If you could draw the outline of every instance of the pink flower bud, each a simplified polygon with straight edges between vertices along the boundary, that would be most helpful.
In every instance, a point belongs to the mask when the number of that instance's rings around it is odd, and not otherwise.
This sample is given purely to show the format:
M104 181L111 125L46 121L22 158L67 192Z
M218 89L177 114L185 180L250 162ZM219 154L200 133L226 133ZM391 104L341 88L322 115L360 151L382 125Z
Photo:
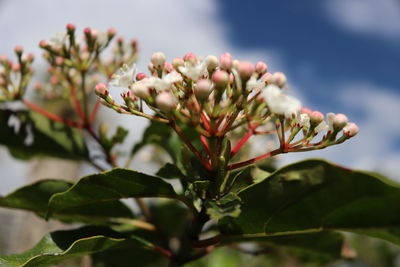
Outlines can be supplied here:
M240 61L235 59L236 60L233 60L232 66L234 69L238 69L239 67Z
M247 81L251 77L255 70L254 66L252 63L248 62L240 62L237 70L239 74L242 79L243 80Z
M267 84L272 84L273 80L272 76L274 76L270 73L268 72L264 74L261 79Z
M164 53L160 52L156 52L158 53L154 53L151 57L151 62L155 67L159 68L163 66L165 62L166 58Z
M333 128L337 130L341 130L347 125L348 121L348 119L346 115L342 114L335 114L335 116L333 120Z
M167 113L173 110L176 106L176 100L173 95L170 92L164 91L162 92L156 96L156 104L159 109Z
M184 60L181 58L175 58L172 60L172 64L175 69L178 69L179 67L184 65Z
M145 73L138 73L136 76L136 80L139 81L147 77Z
M14 47L14 50L16 54L21 55L23 51L24 50L22 46L18 45Z
M121 97L124 99L131 99L133 95L132 91L128 90L126 91L125 91L121 93Z
M189 61L195 63L197 61L197 57L194 53L191 52L187 53L185 56L184 54L183 60L185 61Z
M312 112L309 108L302 107L300 111L300 113L301 113L304 114L302 113L310 115Z
M172 72L173 70L174 72L174 69L171 63L167 62L165 62L164 65L164 70L168 73Z
M206 100L211 92L211 88L212 84L211 84L210 80L206 79L201 79L199 80L198 80L194 89L194 92L198 100L202 101Z
M233 59L230 53L225 53L221 55L219 60L219 64L221 68L222 69L226 70L230 70L232 67L233 63Z
M107 33L108 37L112 37L116 35L116 30L113 28L109 28L107 31Z
M21 67L19 63L15 63L11 65L13 66L11 67L14 72L20 71Z
M77 28L76 27L74 24L70 23L66 25L67 32L68 31L73 31Z
M64 60L62 57L57 56L55 59L56 66L57 65L59 66L63 64Z
M107 96L109 93L106 85L102 83L100 83L95 86L95 91L96 95L103 96Z
M24 60L29 62L33 62L34 59L34 55L31 53L29 53L24 59Z
M218 64L218 59L217 57L213 55L210 55L206 57L207 68L209 72L210 71L211 71L218 67L219 63Z
M117 43L120 44L124 43L124 37L121 36L117 38Z
M212 80L216 86L216 87L221 88L225 87L228 84L229 80L229 75L226 71L222 70L217 70L219 71L215 71L212 76Z
M86 29L85 27L83 32L85 33L83 34L90 35L92 34L92 31L90 27L86 27Z
M343 128L343 132L344 134L350 136L348 137L352 137L354 136L359 132L359 128L357 124L353 123L349 123Z
M275 72L272 76L272 83L278 86L278 87L282 88L286 85L287 81L287 79L284 73L280 72Z
M268 67L264 62L258 61L260 62L257 62L255 66L255 70L258 74L262 75L267 72Z
M312 123L317 124L318 124L324 120L324 116L321 112L317 111L314 111L310 113L310 119Z
M39 47L44 48L48 47L48 45L47 41L43 40L42 39L39 43Z

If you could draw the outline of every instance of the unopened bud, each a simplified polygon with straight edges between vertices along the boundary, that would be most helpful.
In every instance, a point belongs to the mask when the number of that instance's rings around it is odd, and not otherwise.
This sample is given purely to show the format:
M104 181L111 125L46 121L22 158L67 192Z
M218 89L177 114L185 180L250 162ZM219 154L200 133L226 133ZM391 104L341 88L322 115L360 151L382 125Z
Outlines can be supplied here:
M174 109L176 105L176 100L173 95L170 92L164 91L162 92L156 96L156 104L157 106L160 110L165 112L168 113Z
M268 68L268 66L263 62L260 61L256 63L255 67L255 71L260 75L261 75L265 74Z
M197 58L197 57L194 53L190 52L186 54L183 58L184 61L188 61L194 64L195 62L196 64Z
M151 57L151 62L155 67L159 68L163 66L165 62L166 58L164 53L160 52L156 52L158 53L154 53Z
M117 38L117 42L120 46L121 45L124 43L124 38L121 36Z
M174 58L172 62L173 67L176 69L180 68L179 67L184 65L184 60L181 58Z
M88 27L84 28L84 31L83 31L85 35L91 37L92 33L92 31L90 27Z
M114 28L110 28L107 30L107 34L109 38L111 38L115 36L116 34L116 30Z
M23 51L23 47L19 45L18 45L14 47L14 50L16 54L20 56L21 54L22 56Z
M206 57L207 68L209 72L210 71L211 71L218 67L219 63L218 64L218 59L217 57L213 55L210 55Z
M165 62L164 65L164 71L166 71L168 73L172 72L173 70L174 72L174 69L171 63L167 62Z
M44 48L48 47L50 45L46 42L48 41L42 40L39 42L39 47Z
M230 70L232 68L233 64L233 59L230 53L225 53L221 55L219 60L219 64L221 68L222 69L226 70Z
M343 133L348 136L351 137L355 136L359 131L359 128L357 124L353 123L348 123L343 129Z
M20 71L21 67L19 63L15 63L11 65L13 66L11 67L14 72Z
M312 112L309 108L302 107L300 111L300 113L301 113L304 114L302 113L310 115Z
M206 100L211 92L211 88L212 84L211 84L210 80L206 79L201 79L199 80L198 80L194 89L194 92L198 100L202 101Z
M132 92L138 97L142 99L147 99L150 95L149 89L147 85L146 84L146 78L143 79L133 84L131 87Z
M282 88L286 85L287 81L287 79L284 73L280 72L275 72L272 76L272 83L278 86L278 87Z
M132 98L133 94L132 91L128 90L126 91L125 91L121 93L121 97L124 99L128 99L128 100Z
M341 130L347 125L348 121L348 119L346 115L342 114L335 114L335 116L333 122L333 128L337 130Z
M61 66L63 64L64 60L63 58L58 56L58 57L55 58L55 61L56 65Z
M314 111L309 114L310 115L310 119L312 123L316 125L320 123L324 120L324 116L321 112L317 111Z
M67 31L71 32L75 31L76 27L74 24L69 23L69 24L66 25L66 27Z
M102 83L100 83L95 86L95 91L96 95L103 96L107 96L109 93L106 85Z
M251 77L255 70L254 66L252 63L248 62L240 62L237 70L242 80L247 81Z
M145 73L138 73L136 76L136 80L139 81L147 77Z
M222 70L217 70L219 71L215 71L212 76L212 80L217 88L223 88L228 84L229 80L229 75L226 71Z

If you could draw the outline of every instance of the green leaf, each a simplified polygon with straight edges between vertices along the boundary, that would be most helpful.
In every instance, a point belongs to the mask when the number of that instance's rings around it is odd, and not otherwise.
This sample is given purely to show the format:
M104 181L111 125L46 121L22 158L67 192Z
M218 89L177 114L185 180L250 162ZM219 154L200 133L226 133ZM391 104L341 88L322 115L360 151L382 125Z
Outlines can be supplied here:
M170 163L166 163L156 174L158 176L167 179L181 179L186 180L187 178L182 172L176 165Z
M33 248L20 254L5 256L0 256L0 266L11 267L23 267L50 266L66 260L85 255L104 251L112 248L116 248L128 245L139 250L148 249L153 250L153 245L138 238L134 239L129 239L118 233L107 228L101 227L84 227L76 230L58 231L54 232L47 235Z
M296 163L285 167L275 172L267 179L257 184L250 186L239 192L238 196L243 200L242 211L239 217L231 219L226 218L220 222L221 229L226 234L246 236L270 236L317 232L325 230L339 230L359 233L381 238L400 245L399 239L400 219L400 188L396 187L394 183L383 177L373 173L351 170L320 160L313 159Z
M77 130L69 127L61 123L53 121L35 112L25 111L15 111L0 109L0 144L6 146L14 157L25 160L30 159L35 156L49 156L77 160L86 160L89 156L88 151L82 134ZM13 120L20 127L15 127L10 124ZM19 130L14 132L14 128Z
M113 170L84 177L74 184L71 188L64 192L53 195L49 202L49 215L62 212L65 208L66 210L85 207L114 200L125 198L161 197L169 198L173 198L177 196L171 185L160 178L148 175L131 170L125 169L113 169Z
M35 212L38 216L45 217L48 209L48 202L52 195L66 191L72 186L71 182L60 180L42 180L33 184L22 187L11 193L3 197L0 197L0 206L9 208L20 209ZM105 223L109 223L112 218L133 218L133 215L130 209L121 202L114 199L113 201L91 204L84 206L68 208L59 211L53 214L53 218L68 222L84 222L94 224Z
M232 193L229 193L223 197L217 200L213 200L209 201L206 202L207 212L210 216L212 220L213 219L219 220L223 218L228 216L231 217L238 217L241 211L241 201L239 197L235 194L231 192Z

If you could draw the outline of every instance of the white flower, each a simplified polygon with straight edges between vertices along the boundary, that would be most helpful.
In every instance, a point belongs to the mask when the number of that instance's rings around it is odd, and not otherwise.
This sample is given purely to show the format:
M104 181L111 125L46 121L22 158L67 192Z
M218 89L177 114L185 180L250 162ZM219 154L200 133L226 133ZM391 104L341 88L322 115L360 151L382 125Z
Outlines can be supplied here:
M325 121L321 121L314 129L314 133L317 134L322 131L328 130L329 128L329 127Z
M136 67L134 63L130 66L129 66L125 64L114 74L113 73L112 79L109 84L109 85L119 87L128 87L133 84L133 77L136 70Z
M304 113L303 113L301 114L300 115L300 125L306 129L308 129L310 126L310 116L308 114Z
M287 118L293 118L299 114L301 107L301 102L294 97L283 94L281 90L275 85L268 85L262 93L262 96L266 102L271 112L279 115L283 115Z
M148 78L145 78L141 80L134 83L131 87L131 89L134 95L138 96L140 98L145 99L149 97L150 96L149 85L150 83Z
M48 43L51 46L56 47L60 47L64 44L67 39L67 33L65 32L59 32L55 34L50 38L50 39Z
M261 80L259 80L255 77L253 76L247 81L246 85L246 89L249 91L258 91L264 88L265 86L265 82Z
M202 62L197 64L194 64L188 61L186 61L184 65L185 66L182 66L178 67L178 69L182 74L191 79L194 81L196 81L204 75L206 74L207 62L205 61Z
M154 89L158 91L162 91L166 90L171 89L172 85L173 84L182 81L182 76L178 73L174 71L166 75L161 79L157 77L151 77L147 80L149 80L149 86L154 88Z
M175 98L170 92L166 91L162 92L156 96L156 104L158 108L162 111L167 112L167 113L173 110L177 103L176 99Z

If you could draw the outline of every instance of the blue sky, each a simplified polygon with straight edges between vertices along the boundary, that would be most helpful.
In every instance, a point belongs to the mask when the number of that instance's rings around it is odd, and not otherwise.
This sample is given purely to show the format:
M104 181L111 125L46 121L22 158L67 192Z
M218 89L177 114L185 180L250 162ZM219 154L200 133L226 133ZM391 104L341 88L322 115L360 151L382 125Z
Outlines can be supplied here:
M287 74L289 82L289 92L300 98L305 106L327 112L343 113L360 125L361 131L357 137L339 146L320 151L282 156L281 164L309 157L322 157L352 167L378 171L400 180L400 124L397 117L400 112L400 75L399 70L400 52L400 7L397 0L348 0L302 1L176 0L138 0L134 1L114 0L57 1L47 0L23 1L0 0L0 54L11 55L14 45L20 44L39 55L38 42L64 29L66 23L73 22L81 29L87 26L101 30L114 26L122 36L139 38L141 46L141 58L137 67L146 72L147 61L153 52L162 51L171 59L191 51L204 56L211 54L218 55L226 51L241 60L257 61L265 60L272 71L282 71ZM0 193L5 193L22 183L29 170L24 163L12 161L5 150L0 150L0 166L7 166L5 174L13 178L3 180ZM129 141L133 142L139 138L146 123L144 119L123 117L103 111L111 123L132 125L132 134Z

